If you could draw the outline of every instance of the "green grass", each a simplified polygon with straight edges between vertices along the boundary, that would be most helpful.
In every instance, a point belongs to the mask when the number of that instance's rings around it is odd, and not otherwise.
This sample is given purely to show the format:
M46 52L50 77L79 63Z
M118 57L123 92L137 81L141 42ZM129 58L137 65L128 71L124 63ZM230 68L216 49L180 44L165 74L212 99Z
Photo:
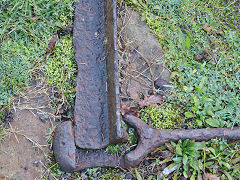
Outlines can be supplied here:
M231 4L224 4L220 2L211 1L169 0L160 1L154 0L145 1L139 0L131 0L127 3L134 6L139 10L154 34L155 34L164 50L166 61L172 73L173 83L175 92L174 97L170 97L169 100L174 100L183 106L187 107L184 119L187 120L195 121L199 127L232 127L236 125L240 125L240 112L239 108L240 102L240 88L239 83L240 55L239 51L240 45L240 32L234 25L230 26L229 23L225 22L226 18L238 18L238 15L233 16L237 8L234 9ZM206 55L210 58L198 61L194 58L198 54ZM212 30L208 31L204 29L204 25L211 26ZM230 9L234 12L229 14Z
M234 2L213 1L183 0L127 0L126 4L133 7L139 11L141 15L157 38L164 51L166 63L172 72L173 86L173 93L166 99L167 103L157 107L148 107L140 110L141 118L146 122L150 122L156 128L160 129L177 127L179 120L184 124L200 128L205 127L231 127L240 125L240 88L239 84L240 70L240 40L239 21L233 21L239 18L239 14L236 13L239 7L234 6ZM161 147L158 149L170 151L174 154L174 158L171 158L167 161L172 163L169 168L177 165L178 169L174 172L173 179L183 176L193 179L200 178L206 172L217 174L223 179L237 179L240 177L239 166L239 145L237 142L228 144L226 140L217 139L206 142L196 143L188 140ZM166 161L157 158L154 167L158 164L162 164ZM199 60L194 57L198 54L209 58ZM141 174L146 174L145 170L140 170ZM201 144L201 148L194 147ZM205 28L208 25L209 29Z
M3 107L10 104L16 94L23 90L29 83L33 76L37 77L40 72L46 72L49 78L50 77L52 69L47 66L51 63L46 64L46 61L43 57L44 54L49 41L53 35L60 27L64 27L72 23L73 11L73 0L28 0L2 0L0 3L0 42L1 46L0 51L0 105ZM63 43L64 40L57 44L57 49L62 49L71 42L68 42ZM62 57L62 54L56 52L55 56L48 58L53 61ZM64 76L72 76L71 72L68 74L64 74ZM70 86L63 83L60 87ZM68 39L64 41L68 41L72 38L68 37ZM60 86L58 83L56 86ZM57 71L56 66L55 69Z
M6 133L2 127L1 123L4 121L6 112L10 110L16 94L24 93L32 79L37 79L47 81L48 84L55 88L55 93L59 94L58 98L53 100L53 110L59 109L58 104L63 104L69 101L72 102L74 98L74 93L64 93L75 87L76 65L74 59L71 35L63 36L57 41L54 51L44 58L44 55L49 42L53 35L60 29L68 26L68 25L73 23L73 0L1 0L0 3L0 83L0 140L4 137ZM58 166L56 165L51 168L55 175L61 175L66 173L61 172ZM49 164L54 165L53 155L50 153Z
M144 121L150 123L155 127L160 129L167 128L179 128L181 124L197 127L231 127L240 125L240 115L239 104L240 100L239 71L240 66L239 43L239 29L234 20L240 16L234 13L238 9L230 3L223 3L222 1L174 0L127 0L126 3L138 9L163 48L167 64L172 73L174 92L167 100L168 103L158 107L147 107L139 111ZM73 0L0 0L0 7L0 120L4 119L4 110L8 109L17 94L25 89L33 77L38 78L40 71L44 73L48 84L54 87L59 97L53 101L53 110L60 109L66 103L74 104L75 93L71 90L75 87L75 80L77 67L74 58L72 46L72 35L67 35L58 41L54 50L47 58L43 58L48 43L52 36L62 27L72 24L73 10ZM175 155L168 163L179 166L179 170L174 172L174 177L186 176L193 177L202 176L204 171L214 173L219 173L223 179L231 178L236 179L240 176L239 168L240 148L237 143L228 143L224 140L213 140L206 142L202 142L203 147L193 150L188 146L197 145L192 141L181 141L160 148L161 150L170 151ZM80 178L78 173L63 173L55 162L51 151L49 155L49 167L51 172L58 177ZM120 179L119 171L104 169L102 177L108 179ZM88 176L93 179L97 177L100 168L87 169ZM196 54L208 54L209 60L198 61L194 58ZM108 147L107 151L116 152L122 147L118 145ZM153 157L154 167L159 165L164 159ZM139 175L152 176L144 169L138 169ZM131 130L129 144L137 144ZM204 24L213 27L209 32L203 29ZM5 135L4 131L0 130L0 139ZM218 167L221 171L212 167L211 165ZM190 175L185 173L190 171Z

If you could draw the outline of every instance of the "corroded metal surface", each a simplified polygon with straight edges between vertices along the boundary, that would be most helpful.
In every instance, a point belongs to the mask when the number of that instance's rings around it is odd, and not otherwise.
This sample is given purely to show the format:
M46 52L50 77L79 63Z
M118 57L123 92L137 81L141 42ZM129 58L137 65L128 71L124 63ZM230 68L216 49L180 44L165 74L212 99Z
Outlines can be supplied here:
M75 105L75 142L78 147L86 149L99 149L109 145L109 135L108 131L109 127L108 118L107 92L106 83L106 61L103 43L104 37L104 2L101 0L96 2L96 1L83 0L79 2L76 2L75 7L74 27L73 34L73 40L75 55L75 59L78 65L77 86Z
M61 169L67 172L72 172L82 170L87 168L100 167L124 167L122 158L118 157L118 155L105 152L105 151L101 150L94 152L88 152L84 150L77 149L75 145L74 138L74 136L72 127L72 123L71 121L67 121L58 126L58 127L55 133L53 144L54 153L56 161L57 161L60 166Z
M240 139L240 127L231 129L231 128L198 129L188 130L157 130L148 126L140 119L130 114L124 114L124 121L137 130L139 136L138 141L138 145L135 150L125 155L120 157L116 154L111 154L101 150L88 152L86 149L100 149L109 145L127 140L128 136L121 128L120 118L118 76L118 64L116 56L116 0L82 0L75 4L75 11L73 40L75 56L78 66L78 70L75 107L74 122L68 121L61 123L56 130L53 143L53 147L55 158L63 171L72 172L94 167L117 167L126 168L135 167L151 152L164 143L181 139L185 139L206 140L218 137L222 137L230 139Z
M136 167L149 153L153 151L160 146L167 142L174 141L189 139L193 139L197 141L208 140L215 138L223 138L235 140L240 138L240 127L230 128L219 128L197 129L193 129L185 130L187 129L167 130L158 130L150 127L146 124L140 119L127 113L124 117L124 121L136 129L139 136L138 140L138 144L135 150L125 155L124 159L124 163L125 167Z
M86 149L100 149L109 145L126 141L128 137L127 133L121 129L119 97L118 68L118 63L116 53L117 49L116 30L116 0L82 0L75 3L75 13L73 31L73 41L75 57L78 67L76 94L74 117L74 123L70 122L63 122L56 130L53 145L54 154L56 160L64 171L72 172L90 167L103 166L117 167L122 161L118 158L116 154L111 154L101 151L87 153Z
M60 165L61 169L68 172L73 172L76 168L75 163L76 165L76 158L75 149L76 149L74 140L74 136L72 127L72 123L71 121L67 121L62 123L57 127L57 128L55 132L53 142L53 146L54 154L56 162Z
M124 167L123 162L123 158L118 156L117 154L108 153L103 150L100 150L96 152L87 152L79 150L77 150L76 165L76 170L82 170L87 168L100 167L112 167L116 168L121 167L123 168Z
M121 157L116 154L107 153L102 150L95 152L87 152L82 150L76 149L74 142L74 138L71 126L71 122L66 122L59 126L55 135L53 146L56 160L59 164L62 170L70 172L82 170L87 168L98 167L118 167L125 168L136 167L149 153L153 151L160 146L167 142L172 141L177 141L180 139L184 140L187 139L195 139L196 141L207 140L215 138L240 139L240 127L232 128L220 128L198 129L184 130L186 129L170 130L158 130L150 127L146 124L140 119L130 114L126 114L123 119L131 126L136 129L139 136L138 140L138 144L135 150Z
M104 40L106 56L107 74L108 103L110 106L108 107L109 129L110 139L110 143L116 143L121 142L124 138L125 140L129 137L128 136L124 130L123 132L121 128L120 113L119 90L119 84L118 80L119 80L118 70L117 47L117 35L116 12L116 0L105 0L105 10L106 14L105 19L105 40Z
M84 149L99 149L105 147L110 144L119 142L126 136L121 129L119 108L118 87L118 73L116 53L116 30L115 5L115 1L107 0L105 3L105 0L84 0L75 3L75 11L73 37L73 42L75 54L75 58L77 62L78 68L76 95L74 121L75 119L75 142L78 147ZM103 10L105 6L107 10Z

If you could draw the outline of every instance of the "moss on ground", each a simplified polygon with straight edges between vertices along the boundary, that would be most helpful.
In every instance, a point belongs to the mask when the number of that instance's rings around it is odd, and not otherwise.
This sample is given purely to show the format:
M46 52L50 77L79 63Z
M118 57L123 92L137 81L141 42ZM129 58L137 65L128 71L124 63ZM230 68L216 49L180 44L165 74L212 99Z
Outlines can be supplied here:
M77 66L74 57L72 42L72 35L68 35L63 37L56 43L56 45L54 50L52 53L46 61L46 68L47 82L54 87L57 87L59 92L64 96L65 93L68 94L74 93L73 87L74 89L76 85Z
M170 104L157 107L150 107L140 110L141 118L146 122L150 123L157 128L175 128L170 123L176 123L178 118L187 125L189 124L195 127L231 127L240 125L240 110L239 112L240 98L239 76L240 68L240 54L238 49L240 48L239 15L239 4L235 1L223 1L173 0L162 1L154 0L126 0L126 4L136 8L156 36L164 51L166 61L169 68L172 72L173 86L173 93L166 99ZM193 147L199 145L192 141L179 141L177 144L171 143L175 149L172 152L172 148L167 149L176 155L170 162L175 162L168 167L172 167L177 164L178 168L170 178L177 179L183 176L193 179L202 179L204 173L209 172L219 175L223 179L238 179L240 175L239 168L231 168L232 166L239 167L239 160L236 166L235 162L239 155L239 146L238 142L230 143L223 139L217 139L202 143L206 148L201 147L201 151L195 154ZM172 111L171 107L179 107L184 107L179 114L178 108ZM165 109L171 114L170 119L166 114ZM140 174L148 174L143 169ZM159 159L156 159L156 163L159 163ZM168 105L170 109L164 107ZM215 165L219 169L214 168ZM166 121L162 119L165 117Z
M146 1L138 0L128 0L127 4L135 7L140 11L143 19L144 19L158 39L161 46L163 47L165 56L168 66L172 73L175 96L168 99L173 103L185 106L187 109L183 118L187 120L195 121L198 127L232 127L240 124L240 112L238 107L240 103L240 89L238 84L240 68L240 55L238 50L240 47L240 34L238 29L230 26L230 22L225 20L228 19L236 20L239 15L238 10L233 3L220 1L176 0L163 1L153 0Z
M180 126L184 123L184 119L182 117L182 109L174 107L172 104L166 103L160 106L150 106L140 110L140 116L141 120L145 121L146 123L151 124L154 128L161 129L167 129L180 128Z

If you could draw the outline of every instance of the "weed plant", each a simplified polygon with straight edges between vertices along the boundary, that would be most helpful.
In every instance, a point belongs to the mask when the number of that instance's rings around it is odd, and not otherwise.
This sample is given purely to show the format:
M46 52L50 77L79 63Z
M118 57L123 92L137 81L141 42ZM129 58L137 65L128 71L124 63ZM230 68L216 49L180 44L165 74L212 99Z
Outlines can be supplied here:
M128 0L124 2L141 12L142 20L146 21L151 30L156 36L160 44L163 48L167 65L172 72L173 86L173 93L167 100L171 105L168 106L180 108L181 113L176 112L172 113L163 105L156 107L150 107L140 110L140 114L145 122L154 121L153 126L160 129L166 128L166 122L170 127L173 119L176 124L175 116L179 114L186 124L190 122L196 127L231 127L240 125L240 112L239 108L240 100L239 72L240 68L240 55L239 51L240 45L239 16L239 4L235 1L215 1L211 0L207 1L187 0ZM188 140L181 141L160 147L161 152L166 146L168 151L174 152L174 157L167 160L157 158L153 168L167 162L173 162L168 166L169 168L178 167L170 178L177 179L182 176L192 179L202 179L204 173L209 173L218 174L223 179L237 179L240 177L239 166L239 144L235 143L228 143L223 139L216 139L209 141L200 143ZM167 112L173 117L162 123L164 117ZM140 171L140 174L146 174L146 171ZM161 175L157 174L157 179L161 179ZM199 58L205 56L205 58Z
M0 51L0 105L8 105L14 94L16 94L28 84L32 76L36 74L36 72L43 71L44 73L44 60L43 55L45 52L49 41L54 33L60 28L72 23L71 19L73 15L73 11L72 0L57 1L53 0L50 1L46 0L26 0L0 0L0 42L1 46ZM70 19L67 22L66 19Z
M75 80L76 65L74 64L72 42L72 38L70 34L65 37L60 37L53 52L46 57L44 55L49 42L53 35L60 29L68 26L73 23L73 13L74 9L73 4L74 0L1 0L0 2L0 126L5 116L5 111L7 111L14 99L15 95L22 93L24 93L32 79L47 80L48 84L54 87L59 95L57 102L61 101L61 103L74 99L74 93L64 93L75 87ZM64 174L55 163L52 153L50 156L50 166L55 165L50 169L57 169L55 175ZM6 133L4 129L1 125L0 127L0 141Z
M240 175L239 164L239 156L240 154L239 149L239 145L233 144L228 144L225 139L214 139L207 142L196 142L188 140L184 141L180 140L176 143L171 142L171 146L173 146L175 156L172 160L173 162L169 167L177 166L180 171L180 169L185 178L190 178L191 180L198 179L202 179L204 173L209 172L214 174L218 174L222 173L221 179L238 179Z
M158 39L164 50L166 61L172 73L173 82L175 94L169 98L173 102L188 108L185 112L185 120L195 121L198 127L232 127L240 124L240 112L239 108L240 102L240 88L239 83L240 55L239 51L240 45L240 34L237 28L239 24L233 24L239 17L237 3L223 3L223 1L171 0L165 0L161 1L155 0L128 0L126 4L131 5L140 10L142 16ZM198 59L196 55L207 56L207 59ZM232 19L232 21L226 23L226 19Z

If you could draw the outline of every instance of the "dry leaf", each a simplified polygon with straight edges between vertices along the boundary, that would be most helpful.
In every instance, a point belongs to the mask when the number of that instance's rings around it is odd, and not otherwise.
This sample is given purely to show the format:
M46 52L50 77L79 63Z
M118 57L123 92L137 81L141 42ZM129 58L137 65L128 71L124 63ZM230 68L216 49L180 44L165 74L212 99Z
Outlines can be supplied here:
M133 99L139 99L139 94L141 90L140 88L134 87L130 87L127 89L129 96Z
M67 27L63 28L62 27L59 31L58 29L57 35L58 33L59 38L61 38L61 36L65 36L66 35L74 33L73 32L73 25L68 25Z
M55 47L55 45L58 39L58 35L56 34L54 34L52 38L49 42L48 47L46 49L46 54L45 52L46 55L52 52Z
M194 58L198 61L200 61L206 59L206 60L210 60L210 58L208 54L204 54L204 56L203 56L200 54L196 54Z
M205 175L204 173L203 180L221 180L220 177L214 174L206 173Z
M120 107L120 111L121 115L125 116L123 115L127 114L131 114L137 117L139 117L139 115L137 111L137 108L135 107L129 107L125 105L124 105Z
M211 31L213 28L213 26L205 25L204 24L203 29L207 31Z
M198 61L202 60L203 58L203 56L199 54L196 54L194 58Z
M163 98L162 95L157 94L149 96L147 96L149 97L145 96L144 100L139 102L140 109L141 108L148 106L151 106L149 105L153 106L157 106L156 105L163 102Z

